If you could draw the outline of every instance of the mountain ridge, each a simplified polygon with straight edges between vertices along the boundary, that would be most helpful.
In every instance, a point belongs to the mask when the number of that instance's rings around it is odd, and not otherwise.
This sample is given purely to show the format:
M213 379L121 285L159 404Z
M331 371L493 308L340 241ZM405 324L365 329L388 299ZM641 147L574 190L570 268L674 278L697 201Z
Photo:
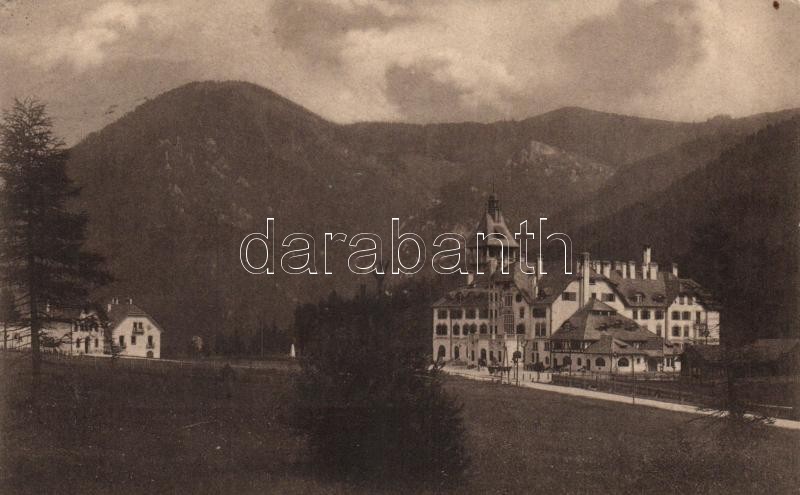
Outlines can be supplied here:
M636 117L604 116L596 126L583 117L574 123L575 109L551 115L545 119L487 124L336 124L271 91L249 83L197 82L176 88L143 104L71 148L69 172L83 192L76 206L90 214L89 245L106 256L118 282L99 294L132 294L172 332L171 346L194 333L207 337L221 329L248 328L265 319L286 323L293 304L324 297L332 288L344 293L372 280L347 273L347 248L339 247L337 277L306 278L280 275L257 277L246 274L239 264L239 243L246 233L263 230L267 217L275 218L278 237L290 232L307 232L321 239L323 231L374 232L388 239L389 219L400 216L405 228L431 234L473 223L494 183L509 218L566 210L590 197L640 156L651 157L733 124L726 122L695 124L648 122L639 132Z

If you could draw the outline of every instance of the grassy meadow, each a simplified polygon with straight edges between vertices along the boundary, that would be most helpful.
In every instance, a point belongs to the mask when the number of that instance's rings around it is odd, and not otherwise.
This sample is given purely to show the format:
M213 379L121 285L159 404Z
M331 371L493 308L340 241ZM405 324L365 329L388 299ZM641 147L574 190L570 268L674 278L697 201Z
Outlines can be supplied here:
M446 485L426 486L409 481L407 485L388 487L353 480L329 479L309 464L304 438L288 426L294 373L277 370L237 370L234 379L225 381L217 369L204 372L179 368L126 368L118 366L78 366L65 362L46 362L42 399L34 406L26 399L30 373L26 354L0 355L0 492L5 493L432 493L639 493L660 490L703 493L795 493L800 485L800 433L768 427L733 427L723 422L678 413L448 377L445 387L462 402L471 464L464 479Z

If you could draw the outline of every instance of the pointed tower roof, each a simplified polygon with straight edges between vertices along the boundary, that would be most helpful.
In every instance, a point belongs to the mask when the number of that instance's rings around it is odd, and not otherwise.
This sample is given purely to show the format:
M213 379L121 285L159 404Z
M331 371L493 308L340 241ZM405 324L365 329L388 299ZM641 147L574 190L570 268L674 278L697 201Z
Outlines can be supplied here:
M508 227L499 206L499 201L494 194L491 194L487 202L487 207L486 211L473 230L468 239L468 246L501 246L517 248L520 246L515 239L513 234ZM491 234L499 234L505 237L506 240L488 236ZM479 233L483 233L485 237L478 243L477 238Z

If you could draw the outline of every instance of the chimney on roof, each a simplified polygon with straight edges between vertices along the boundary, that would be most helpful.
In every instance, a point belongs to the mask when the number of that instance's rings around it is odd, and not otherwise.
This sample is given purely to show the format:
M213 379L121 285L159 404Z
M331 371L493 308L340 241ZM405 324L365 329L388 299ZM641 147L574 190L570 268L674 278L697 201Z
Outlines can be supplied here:
M651 278L649 277L651 258L651 249L650 245L643 245L642 264L642 278L644 279Z
M489 273L492 274L497 270L498 262L497 258L493 257L489 259Z
M544 273L543 258L541 253L540 252L537 256L537 260L536 277L540 276Z
M474 282L474 273L470 272L468 272L467 275L467 285L472 285Z
M590 295L589 291L590 275L590 255L587 251L581 254L581 266L580 303L581 307L588 303Z
M654 262L651 262L649 266L650 275L650 279L655 280L657 280L658 276L658 264Z
M627 263L623 262L621 262L620 261L622 278L628 278L628 267Z
M607 278L609 278L611 273L611 261L602 261L601 263L602 271L602 275L606 277Z
M674 261L671 265L672 272L673 276L678 277L678 264L675 262Z
M129 305L133 305L133 298L131 297L128 298L128 303Z
M635 261L629 261L628 264L628 274L629 278L634 279L636 278L636 265Z

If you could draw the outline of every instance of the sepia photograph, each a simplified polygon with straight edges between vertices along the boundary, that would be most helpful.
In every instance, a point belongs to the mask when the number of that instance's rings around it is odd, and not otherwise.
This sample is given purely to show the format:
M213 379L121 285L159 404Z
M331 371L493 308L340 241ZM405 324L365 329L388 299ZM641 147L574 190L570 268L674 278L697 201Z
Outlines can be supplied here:
M643 494L800 494L800 0L61 0L0 0L0 494Z

